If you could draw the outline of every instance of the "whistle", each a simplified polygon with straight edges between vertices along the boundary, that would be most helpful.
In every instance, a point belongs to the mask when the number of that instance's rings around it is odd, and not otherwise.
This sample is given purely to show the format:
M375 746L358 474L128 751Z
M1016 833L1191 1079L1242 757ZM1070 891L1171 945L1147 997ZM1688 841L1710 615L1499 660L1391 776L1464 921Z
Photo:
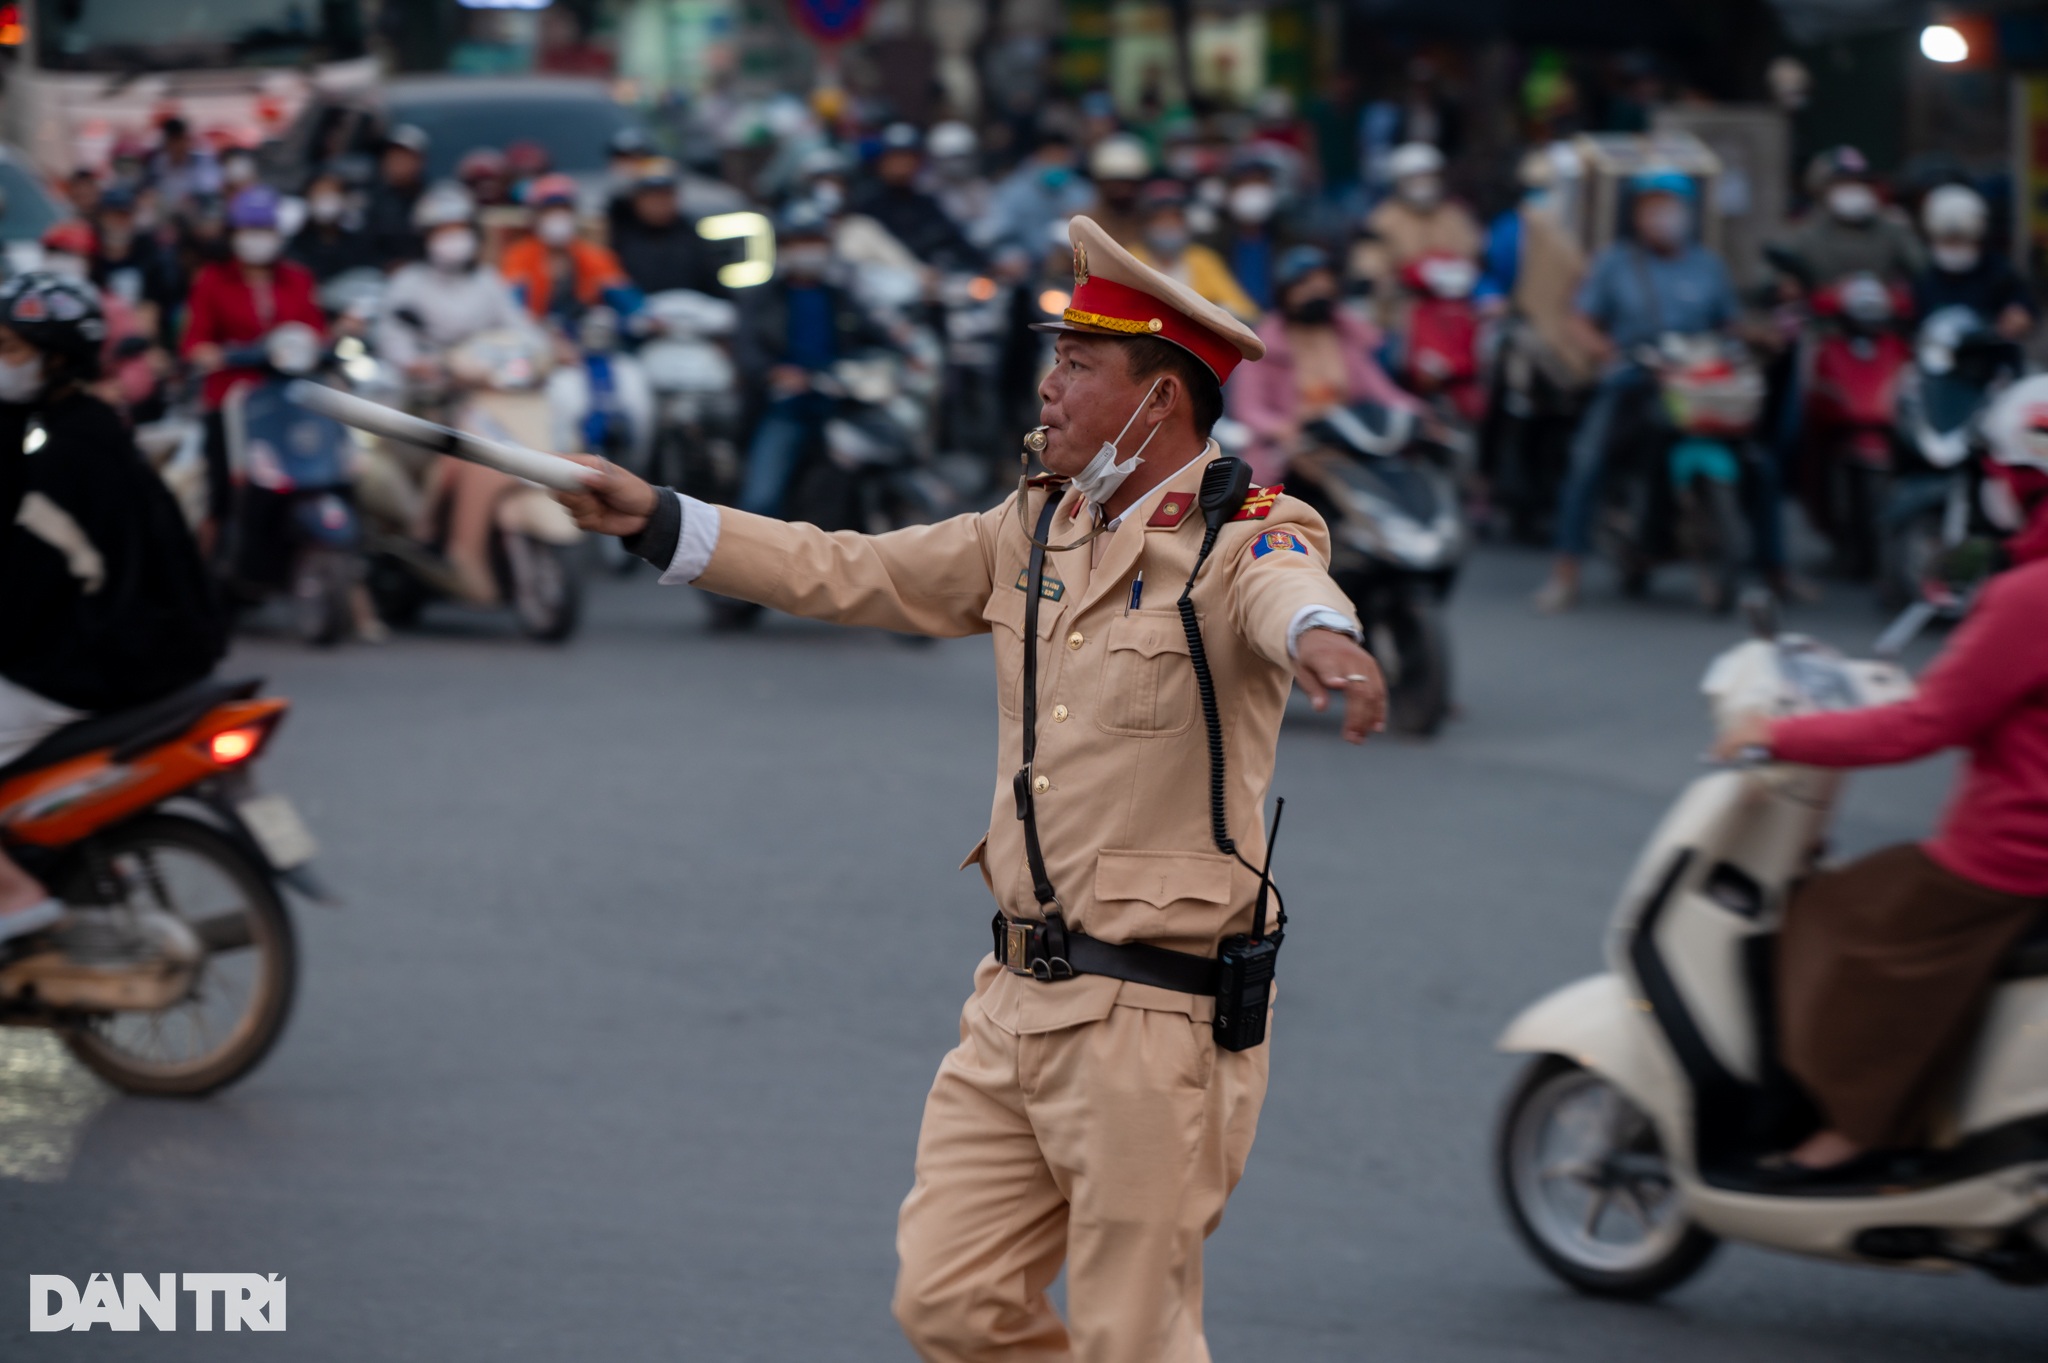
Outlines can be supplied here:
M1023 445L1030 454L1037 455L1042 455L1047 447L1047 427L1041 426L1031 430L1023 438Z

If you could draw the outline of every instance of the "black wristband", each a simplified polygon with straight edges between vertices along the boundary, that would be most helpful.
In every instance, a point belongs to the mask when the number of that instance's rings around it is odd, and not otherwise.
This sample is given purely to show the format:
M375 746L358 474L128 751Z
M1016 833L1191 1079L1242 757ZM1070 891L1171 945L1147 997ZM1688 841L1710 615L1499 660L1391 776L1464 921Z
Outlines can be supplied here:
M658 488L655 506L642 529L632 535L621 537L621 543L630 552L648 561L658 569L666 571L674 559L682 528L683 508L680 494L669 488Z

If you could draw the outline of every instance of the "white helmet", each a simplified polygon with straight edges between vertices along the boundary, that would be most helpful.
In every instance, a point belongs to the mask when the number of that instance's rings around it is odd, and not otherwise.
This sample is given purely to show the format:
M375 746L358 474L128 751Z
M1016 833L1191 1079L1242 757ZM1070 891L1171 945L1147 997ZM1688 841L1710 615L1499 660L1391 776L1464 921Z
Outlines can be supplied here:
M470 223L476 214L475 202L468 190L458 183L444 181L432 185L419 198L413 212L413 226L418 232L426 233L443 226Z
M1408 142L1397 147L1388 158L1387 169L1390 178L1398 180L1416 176L1440 174L1444 168L1443 154L1433 145L1421 142Z
M1928 194L1922 206L1922 223L1929 238L1952 237L1983 238L1988 220L1988 208L1982 196L1967 186L1951 184L1938 187Z
M2040 374L2012 384L1996 399L1986 416L1984 427L1991 458L1998 463L2048 473L2048 374Z
M972 128L966 123L956 120L949 120L937 124L931 128L926 137L926 152L934 158L964 157L972 155L978 150L978 141Z
M1092 151L1089 161L1089 175L1096 180L1141 180L1151 173L1152 165L1150 152L1142 140L1133 135L1118 133L1104 138Z

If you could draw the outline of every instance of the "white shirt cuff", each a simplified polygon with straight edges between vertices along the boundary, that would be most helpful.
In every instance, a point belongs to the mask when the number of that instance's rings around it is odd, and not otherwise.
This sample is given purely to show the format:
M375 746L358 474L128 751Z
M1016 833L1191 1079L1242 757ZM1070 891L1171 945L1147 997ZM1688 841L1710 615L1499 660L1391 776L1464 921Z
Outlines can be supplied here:
M1359 632L1346 613L1321 605L1306 605L1297 610L1290 623L1287 636L1287 650L1290 658L1297 657L1299 640L1306 631L1317 628L1328 629L1342 634L1356 642L1362 642ZM685 535L688 530L687 517L685 523Z
M676 549L667 568L658 580L663 586L691 583L706 570L716 549L721 527L720 508L684 494L677 494L682 505L682 519Z

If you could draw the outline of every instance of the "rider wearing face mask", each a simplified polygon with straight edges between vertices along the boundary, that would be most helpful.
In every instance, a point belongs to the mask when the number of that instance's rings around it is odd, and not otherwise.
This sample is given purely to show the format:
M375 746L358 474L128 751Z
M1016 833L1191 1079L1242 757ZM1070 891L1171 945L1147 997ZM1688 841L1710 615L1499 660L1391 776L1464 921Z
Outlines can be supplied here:
M376 265L371 243L349 201L347 182L337 173L325 170L312 178L305 193L306 221L286 246L286 257L305 266L322 283L347 271Z
M1270 162L1253 155L1239 162L1232 170L1223 199L1220 227L1209 242L1253 304L1263 313L1274 305L1274 267L1285 243L1274 222L1282 200Z
M1130 248L1138 259L1192 289L1197 295L1248 322L1255 322L1260 312L1215 249L1194 240L1186 216L1185 193L1174 181L1163 181L1147 187L1142 199L1144 212L1141 240Z
M1265 363L1244 368L1225 392L1231 415L1252 429L1257 440L1249 455L1255 483L1271 484L1280 480L1300 440L1302 427L1334 407L1369 402L1423 416L1423 405L1396 385L1374 358L1382 339L1376 327L1339 305L1340 285L1329 257L1319 246L1296 245L1284 252L1276 274L1280 306L1256 327L1266 349Z
M1445 160L1436 147L1418 141L1398 146L1387 162L1393 191L1365 218L1365 233L1351 261L1353 277L1367 283L1373 292L1375 312L1382 326L1399 332L1405 320L1405 300L1399 282L1403 269L1423 256L1446 255L1477 261L1485 246L1482 230L1472 213L1460 202L1447 196L1444 187Z
M1964 307L1978 314L2008 339L2021 340L2032 328L2039 311L2025 283L2005 256L1984 249L1988 212L1984 199L1966 185L1944 185L1930 192L1922 206L1922 223L1930 244L1930 265L1913 279L1915 313L1923 319L1944 308Z
M203 266L192 283L181 353L204 377L200 399L206 416L210 515L215 524L223 523L230 494L227 448L220 413L222 400L233 385L262 378L261 365L233 365L228 351L256 348L271 329L285 322L301 322L324 334L327 318L317 302L315 278L303 266L280 258L284 241L278 228L278 195L261 185L243 190L228 206L230 258Z
M1824 289L1851 274L1871 273L1888 284L1905 285L1925 268L1925 255L1908 222L1887 211L1873 184L1868 163L1856 148L1843 146L1821 154L1809 171L1808 184L1816 205L1780 244L1779 254L1791 272L1785 286L1792 291Z
M603 302L623 318L637 311L642 300L612 251L580 236L576 183L566 175L550 174L533 181L526 200L533 215L531 232L507 246L498 267L536 319L557 318L568 324L585 309Z
M104 321L90 285L33 271L0 284L0 585L0 766L12 761L58 727L93 713L146 704L206 676L225 647L225 628L197 549L169 492L137 450L121 416L89 392L105 339ZM0 852L0 943L51 924L63 910L46 889Z

